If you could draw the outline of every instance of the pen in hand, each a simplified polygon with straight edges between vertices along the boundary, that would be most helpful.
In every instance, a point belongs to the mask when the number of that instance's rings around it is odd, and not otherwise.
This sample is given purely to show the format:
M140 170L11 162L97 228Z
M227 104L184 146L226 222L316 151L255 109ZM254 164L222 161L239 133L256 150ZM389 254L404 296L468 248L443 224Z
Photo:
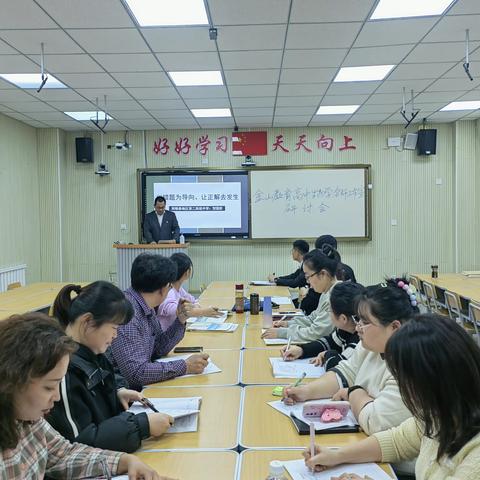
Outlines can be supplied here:
M286 349L283 355L283 359L284 361L287 356L287 353L290 347L291 341L291 337L288 337L288 341L287 344Z
M152 403L152 402L147 399L148 398L143 397L140 401L143 405L149 408L155 412L155 413L159 413L159 412L156 408Z
M312 459L315 455L315 427L313 422L311 422L309 426L310 428L310 455ZM312 471L314 470L313 468Z
M293 387L298 387L302 381L306 376L306 372L303 372L301 376L297 379L293 385Z

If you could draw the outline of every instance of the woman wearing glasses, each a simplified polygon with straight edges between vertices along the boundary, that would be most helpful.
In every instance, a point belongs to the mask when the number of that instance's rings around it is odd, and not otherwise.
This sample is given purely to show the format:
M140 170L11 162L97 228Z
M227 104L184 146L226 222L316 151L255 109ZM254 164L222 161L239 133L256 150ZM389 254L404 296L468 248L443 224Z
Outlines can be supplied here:
M330 294L334 286L339 282L335 276L340 260L339 254L332 248L330 248L324 253L318 250L313 250L304 256L303 265L303 269L307 283L317 292L321 294L317 308L309 316L298 316L291 320L285 321L283 320L274 322L274 328L267 329L262 335L263 338L289 338L293 341L313 341L330 334L334 328L330 318Z
M417 311L415 296L405 279L389 279L384 283L374 286L367 287L357 300L357 330L361 341L350 358L341 362L333 369L317 380L301 387L286 387L284 391L285 403L290 404L307 400L326 398L349 401L354 415L362 429L369 435L398 425L411 415L401 398L397 383L384 360L385 347L389 339L413 313Z

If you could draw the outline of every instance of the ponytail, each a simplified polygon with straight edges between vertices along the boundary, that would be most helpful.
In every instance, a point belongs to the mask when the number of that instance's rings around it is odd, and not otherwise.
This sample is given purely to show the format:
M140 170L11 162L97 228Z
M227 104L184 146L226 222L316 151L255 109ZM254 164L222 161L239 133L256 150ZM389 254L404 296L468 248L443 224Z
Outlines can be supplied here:
M75 319L70 319L69 314L73 300L71 297L72 292L76 292L77 296L81 293L82 289L81 285L68 284L62 288L55 299L53 306L53 316L57 318L62 326L65 328Z
M303 260L308 267L314 271L319 272L322 270L326 270L332 277L336 277L336 273L341 260L341 258L337 250L328 244L324 244L321 249L315 249L306 254Z

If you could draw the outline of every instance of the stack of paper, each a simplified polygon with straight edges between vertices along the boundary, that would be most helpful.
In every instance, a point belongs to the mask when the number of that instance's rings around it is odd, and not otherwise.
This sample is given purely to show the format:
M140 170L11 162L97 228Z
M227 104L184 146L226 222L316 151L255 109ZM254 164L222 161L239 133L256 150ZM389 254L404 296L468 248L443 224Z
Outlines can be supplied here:
M187 319L187 323L215 323L220 324L224 322L227 318L227 313L222 311L222 315L218 317L201 316L197 317L191 317Z
M303 417L303 405L311 403L321 403L323 402L331 404L336 402L328 399L323 400L317 400L297 403L291 406L285 405L283 401L279 400L277 401L268 402L269 405L281 413L289 417L293 414L294 416L308 425L313 422L316 430L318 431L336 427L349 426L354 426L358 424L350 409L349 413L342 420L335 422L321 422L320 419L314 420L310 417Z
M208 363L206 367L202 373L198 374L188 374L175 378L190 377L188 376L211 374L221 372L222 370L212 362L209 357ZM166 357L155 360L155 361L160 363L181 360L185 360L193 354L186 354L184 355L179 355Z
M285 361L280 357L270 357L270 361L273 371L274 378L296 378L301 377L306 372L306 378L317 378L321 376L325 373L324 367L314 365L310 363L310 359L300 359L292 361Z
M207 331L228 332L234 332L238 328L238 324L230 323L210 323L196 322L188 325L187 328L188 331Z
M159 412L167 414L171 416L175 419L174 425L168 429L168 433L176 433L195 432L198 428L198 414L200 410L200 406L202 397L182 397L178 398L148 398ZM136 402L127 410L135 414L142 413L152 413L151 409L138 402Z
M275 286L277 285L273 282L260 280L256 280L252 281L249 281L250 285L263 286Z
M347 473L352 474L356 474L361 478L371 478L377 480L392 480L392 478L383 470L377 465L373 463L357 464L345 464L330 468L324 471L315 473L310 471L302 458L298 460L288 461L282 462L293 480L331 480L332 477L339 477L343 474Z

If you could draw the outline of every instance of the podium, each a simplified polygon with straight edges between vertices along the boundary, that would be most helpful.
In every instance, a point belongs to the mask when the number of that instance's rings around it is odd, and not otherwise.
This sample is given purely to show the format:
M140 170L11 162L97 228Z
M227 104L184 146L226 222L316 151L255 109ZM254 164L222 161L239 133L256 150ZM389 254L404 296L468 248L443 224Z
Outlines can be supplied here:
M118 287L122 290L127 289L130 285L130 277L131 267L134 260L139 254L146 252L163 256L168 257L175 253L184 253L188 254L189 243L180 244L172 243L161 243L159 244L114 244L112 247L116 249L117 267L117 279Z

